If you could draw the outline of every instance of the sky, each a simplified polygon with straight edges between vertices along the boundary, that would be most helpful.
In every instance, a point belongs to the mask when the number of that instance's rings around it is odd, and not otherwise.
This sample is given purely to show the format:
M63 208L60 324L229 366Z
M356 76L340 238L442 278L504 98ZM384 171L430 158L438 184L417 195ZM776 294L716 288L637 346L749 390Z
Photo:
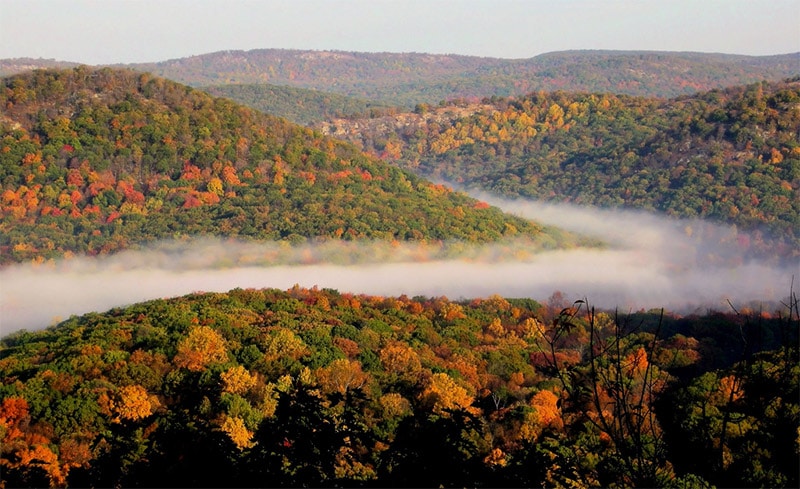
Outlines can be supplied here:
M153 62L225 50L244 50L269 48L385 52L407 52L473 55L506 58L528 58L547 52L576 49L688 51L752 55L786 54L800 51L800 0L1 0L0 5L0 58L32 57L93 64Z

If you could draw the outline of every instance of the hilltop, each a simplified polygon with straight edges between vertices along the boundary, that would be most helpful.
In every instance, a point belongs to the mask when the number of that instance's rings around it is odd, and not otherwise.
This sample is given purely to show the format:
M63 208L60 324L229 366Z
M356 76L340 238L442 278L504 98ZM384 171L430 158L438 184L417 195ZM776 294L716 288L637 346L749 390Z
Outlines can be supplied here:
M161 78L126 70L77 68L69 70L36 71L3 79L0 160L0 249L3 263L52 258L79 253L108 253L154 241L212 235L230 238L296 242L312 240L347 239L486 242L513 236L558 241L531 222L502 213L497 209L366 156L354 147L311 130Z

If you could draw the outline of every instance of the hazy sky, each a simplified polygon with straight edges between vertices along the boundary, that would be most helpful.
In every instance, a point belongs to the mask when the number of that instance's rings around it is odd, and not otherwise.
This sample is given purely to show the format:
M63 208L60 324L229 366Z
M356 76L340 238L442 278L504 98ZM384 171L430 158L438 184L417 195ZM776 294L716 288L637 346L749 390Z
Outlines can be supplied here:
M754 55L782 54L800 51L800 0L199 0L1 0L0 5L0 58L24 57L45 58L94 64L157 61L230 49L288 48L326 50L449 53L523 59L551 51L578 49L650 50L715 52Z

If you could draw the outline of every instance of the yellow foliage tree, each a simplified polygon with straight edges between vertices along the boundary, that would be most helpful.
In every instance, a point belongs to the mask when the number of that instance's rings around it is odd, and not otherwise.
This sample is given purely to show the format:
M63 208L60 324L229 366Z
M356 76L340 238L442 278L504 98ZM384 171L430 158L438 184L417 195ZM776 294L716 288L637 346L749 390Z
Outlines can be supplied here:
M207 185L207 190L212 193L218 196L222 196L224 193L223 187L223 183L221 179L217 177L212 177L209 181Z
M430 407L433 412L440 415L447 416L447 410L469 409L474 399L468 393L466 389L460 386L446 373L440 372L432 375L428 382L427 386L421 395L421 399L424 404Z
M114 409L119 419L127 420L138 420L146 417L152 414L153 410L159 405L158 401L154 396L150 396L144 387L137 385L128 385L119 389L114 405Z
M422 366L417 354L409 345L399 342L391 342L380 351L379 356L383 367L386 371L410 380L416 377L421 370Z
M256 383L256 379L247 369L240 365L228 369L220 375L223 387L223 393L243 394L253 387Z
M100 407L103 412L111 417L112 422L119 423L124 420L133 421L139 420L151 415L160 404L156 396L150 395L144 387L140 385L128 385L120 388L114 392L103 393L98 400Z
M184 367L192 371L199 371L205 368L208 364L220 362L227 360L227 350L224 338L215 330L207 326L199 326L192 329L187 336L178 343L177 353L174 359L174 363L179 367Z
M342 394L346 393L348 389L358 388L364 385L368 380L368 375L362 370L360 362L344 358L335 360L326 367L321 368L317 370L316 376L322 390L326 392L338 392Z
M297 359L308 354L309 350L303 340L288 329L280 327L272 331L264 340L265 359L269 361L283 357L288 357Z
M538 423L542 426L562 427L563 423L559 409L557 405L558 397L552 392L548 390L543 390L536 393L531 400L530 405L535 408L538 416Z
M379 403L383 411L384 417L393 418L405 415L411 413L411 407L410 402L401 395L397 393L390 393L380 396Z
M252 438L254 433L246 428L245 424L242 418L238 417L234 417L224 416L220 426L220 429L227 434L236 446L241 450L245 448L249 448L253 446Z

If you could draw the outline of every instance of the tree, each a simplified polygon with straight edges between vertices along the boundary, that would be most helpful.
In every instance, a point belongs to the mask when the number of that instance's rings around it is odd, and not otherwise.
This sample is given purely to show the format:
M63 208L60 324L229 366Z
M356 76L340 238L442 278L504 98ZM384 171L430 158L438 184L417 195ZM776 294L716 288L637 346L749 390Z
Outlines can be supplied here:
M616 451L616 456L609 458L609 476L636 487L658 486L675 477L667 460L668 448L653 405L656 398L666 385L669 376L648 360L648 352L654 352L661 322L648 345L638 345L633 341L634 337L618 317L615 321L613 332L604 332L597 328L594 307L588 310L589 336L589 374L586 380L590 398L587 419L600 430L601 435L610 439Z
M465 410L474 411L474 409L470 409L474 400L468 393L466 389L457 384L448 374L441 372L432 375L429 379L426 387L420 396L422 404L428 407L434 413L443 416L449 416L449 412L453 410Z
M256 385L256 379L247 369L240 365L238 365L228 369L219 376L223 385L222 393L243 394Z
M112 410L115 414L118 420L129 420L134 421L142 419L151 415L154 409L158 407L159 403L157 399L149 394L141 385L129 385L119 388L112 405Z
M346 359L335 359L330 365L317 370L316 375L323 392L345 394L351 389L358 389L363 387L369 379L369 375L362 371L360 361Z
M188 335L179 342L174 362L177 366L186 368L192 371L201 371L207 364L223 362L227 360L227 352L226 343L223 337L215 330L207 326L195 326L190 331Z

